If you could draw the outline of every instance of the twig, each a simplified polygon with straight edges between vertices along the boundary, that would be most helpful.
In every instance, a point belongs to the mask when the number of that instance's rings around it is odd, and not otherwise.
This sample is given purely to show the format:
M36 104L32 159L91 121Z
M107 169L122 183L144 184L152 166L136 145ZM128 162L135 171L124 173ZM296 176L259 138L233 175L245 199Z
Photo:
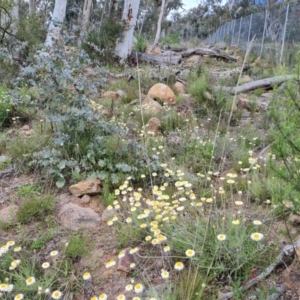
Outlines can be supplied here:
M300 244L300 238L296 243L288 245L285 246L280 253L276 258L275 262L273 263L269 266L261 273L257 276L249 281L244 285L239 288L238 291L244 291L255 285L261 281L269 275L277 266L283 262L283 260L286 256L290 256L294 255L295 251L295 247L296 249ZM231 298L234 296L234 292L230 292L223 294L220 298L220 300L226 300Z

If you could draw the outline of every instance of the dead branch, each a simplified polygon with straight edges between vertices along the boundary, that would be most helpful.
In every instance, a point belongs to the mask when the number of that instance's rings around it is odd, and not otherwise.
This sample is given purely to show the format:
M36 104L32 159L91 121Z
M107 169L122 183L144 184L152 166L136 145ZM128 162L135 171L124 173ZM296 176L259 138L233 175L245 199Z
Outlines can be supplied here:
M243 286L238 289L240 291L244 291L255 285L267 277L272 272L273 272L276 267L282 263L283 263L285 257L289 257L293 256L295 252L295 248L299 247L300 245L300 239L295 243L290 245L286 245L282 250L278 256L276 258L274 263L273 263L269 266L261 273L257 276L249 281ZM231 292L230 292L223 294L220 298L220 300L227 300L233 297L235 293Z
M219 86L215 88L218 90L222 90L229 93L234 95L236 94L243 93L262 88L266 89L271 88L275 85L279 85L286 81L296 78L296 76L294 75L281 75L283 76L278 76L259 80L250 82L236 87L225 87Z
M237 62L237 60L235 57L231 56L221 53L219 53L211 49L207 48L197 48L193 49L189 49L185 51L181 52L182 57L188 57L194 54L197 55L202 55L200 56L207 55L213 57L220 58L229 62Z
M140 62L147 62L157 64L162 64L175 65L180 63L182 58L180 55L176 56L169 56L159 55L155 55L133 51L130 56L130 60L134 61L138 60Z

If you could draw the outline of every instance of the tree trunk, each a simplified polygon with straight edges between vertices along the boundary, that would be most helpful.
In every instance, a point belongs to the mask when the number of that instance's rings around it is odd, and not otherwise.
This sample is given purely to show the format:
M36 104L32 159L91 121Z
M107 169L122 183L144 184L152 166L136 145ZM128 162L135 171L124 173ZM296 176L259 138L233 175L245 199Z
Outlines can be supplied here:
M155 39L153 45L151 46L150 51L152 51L158 43L161 33L161 26L165 12L166 9L168 4L168 0L162 0L162 3L159 17L157 25L157 29Z
M48 31L45 44L46 47L52 47L55 40L59 40L61 36L60 37L60 33L66 13L66 10L67 0L55 0L55 5L53 13L48 30Z
M35 0L29 0L29 13L31 14L35 14L36 10L36 5Z
M123 13L122 17L122 21L125 23L126 27L124 33L123 31L122 39L117 43L116 48L116 55L122 59L126 59L130 54L132 50L133 36L134 29L136 24L138 11L139 10L140 0L125 0Z
M84 3L82 15L82 19L80 32L80 36L78 42L78 47L80 47L86 33L89 21L90 14L92 5L92 0L85 0Z

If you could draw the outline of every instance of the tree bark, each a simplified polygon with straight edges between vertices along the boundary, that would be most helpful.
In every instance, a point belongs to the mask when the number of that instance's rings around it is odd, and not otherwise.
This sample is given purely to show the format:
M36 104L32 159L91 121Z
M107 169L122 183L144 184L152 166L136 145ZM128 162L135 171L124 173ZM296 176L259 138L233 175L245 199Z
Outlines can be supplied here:
M117 43L116 48L116 53L118 57L122 59L126 59L130 54L132 50L133 38L133 34L137 19L138 9L139 11L140 0L125 0L123 12L122 20L126 26L126 28L122 35L122 39Z
M196 48L194 49L189 49L181 53L182 57L188 57L194 54L199 55L207 55L213 57L220 58L227 61L237 62L237 60L235 57L227 55L222 53L218 53L211 49L207 48Z
M158 43L161 33L161 25L164 15L166 9L168 4L168 0L162 0L162 3L159 17L157 25L157 29L155 39L153 44L150 49L150 51L152 51Z
M171 65L178 64L180 63L182 58L181 57L180 55L174 56L158 55L154 55L146 53L142 53L133 51L131 55L130 54L130 58L132 61L136 61L137 60L142 62L146 62L158 64L166 64Z
M51 47L53 46L53 42L59 40L61 37L60 33L66 13L66 10L67 0L56 0L54 9L53 13L48 30L48 31L45 44L46 47Z
M80 36L78 42L78 47L80 47L86 33L89 21L92 4L92 0L85 0L84 3L82 15L82 19L80 32Z
M31 14L35 14L36 10L36 4L35 0L29 0L29 13Z
M282 76L277 76L270 78L263 79L247 83L240 86L234 87L216 87L216 89L220 89L231 94L236 94L248 92L259 88L268 88L272 87L277 84L279 85L286 81L296 78L296 76L292 75L280 75Z

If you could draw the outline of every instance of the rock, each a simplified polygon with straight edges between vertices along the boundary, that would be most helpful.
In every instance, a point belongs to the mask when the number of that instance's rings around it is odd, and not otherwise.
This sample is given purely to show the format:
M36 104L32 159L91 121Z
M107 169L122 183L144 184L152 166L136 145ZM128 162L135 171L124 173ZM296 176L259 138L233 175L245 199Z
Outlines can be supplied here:
M288 219L288 221L291 225L295 226L299 226L300 224L300 216L296 215L293 215L291 214Z
M237 104L238 108L244 109L248 109L249 107L249 102L248 98L246 94L239 94L237 98Z
M93 180L88 180L82 181L69 187L69 190L71 194L78 197L84 195L96 195L101 193L101 185L100 187L101 181L98 179L91 179Z
M89 195L85 195L81 198L80 199L80 203L83 204L88 204L90 202L91 198Z
M62 206L59 211L58 216L63 226L72 230L78 230L82 228L91 228L95 227L99 224L100 220L100 219L99 215L89 208L79 207L81 206L71 203L69 203Z
M256 64L260 62L261 58L260 56L258 57L254 60L254 64L255 62Z
M33 135L34 134L34 130L32 129L27 130L29 131L25 131L25 135L29 137Z
M180 96L182 97L183 101L191 101L191 97L190 94L181 94Z
M151 117L153 118L150 118L146 126L147 128L147 132L156 135L161 132L161 124L160 120L156 117Z
M122 271L126 273L129 273L131 271L130 264L134 262L134 257L133 255L129 253L130 249L131 248L127 248L123 251L125 251L125 255L123 257L119 258L117 269L118 271Z
M139 99L136 99L132 100L128 105L130 106L137 105L141 102L140 101Z
M122 90L117 90L116 93L120 96L118 97L123 98L127 97L127 94Z
M121 97L120 96L117 92L111 91L107 91L105 92L101 95L102 100L103 99L116 100L117 100Z
M148 92L148 96L152 97L154 99L159 99L163 101L164 103L169 104L175 104L176 102L176 97L174 93L171 89L171 88L167 86L168 85L162 83L158 83L158 84L153 85Z
M16 218L16 215L18 210L18 206L14 205L9 205L9 206L4 208L0 210L0 221L5 223L9 223L13 222Z
M180 94L186 94L186 86L182 83L177 81L174 85L174 90L175 90Z
M261 106L261 102L259 101L252 101L248 99L246 94L239 94L237 100L237 107L239 108L248 110L253 112L253 110L258 111L260 110Z
M102 212L101 219L104 222L106 222L118 213L117 212L115 209L107 209L107 208Z
M152 97L147 96L145 100L142 103L142 107L145 111L145 113L152 114L158 114L162 112L163 108L159 103L151 98Z
M253 80L250 76L246 75L245 75L241 77L241 83L248 83L253 81Z
M23 128L22 126L20 130L25 131L31 130L30 129L29 125L24 125Z
M209 92L205 92L204 95L206 99L212 101L213 99L212 93L211 95Z
M189 57L186 61L186 65L191 66L191 67L196 64L197 64L201 61L201 57L198 55L193 55Z
M162 52L160 48L161 47L156 47L151 51L149 52L154 55L158 55L162 54Z

